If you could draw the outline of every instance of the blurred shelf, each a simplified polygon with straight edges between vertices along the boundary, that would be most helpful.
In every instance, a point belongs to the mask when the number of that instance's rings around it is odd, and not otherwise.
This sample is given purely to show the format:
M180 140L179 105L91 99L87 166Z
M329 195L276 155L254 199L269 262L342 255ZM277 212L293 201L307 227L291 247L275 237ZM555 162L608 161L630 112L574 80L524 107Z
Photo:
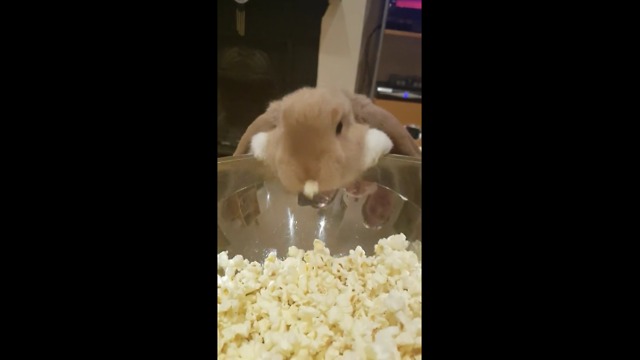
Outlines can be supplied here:
M385 35L391 35L405 37L420 39L422 38L422 34L420 33L411 32L395 30L385 29L384 32Z
M399 121L405 125L416 125L421 128L422 124L422 103L392 100L374 98L373 103L388 111L396 117Z

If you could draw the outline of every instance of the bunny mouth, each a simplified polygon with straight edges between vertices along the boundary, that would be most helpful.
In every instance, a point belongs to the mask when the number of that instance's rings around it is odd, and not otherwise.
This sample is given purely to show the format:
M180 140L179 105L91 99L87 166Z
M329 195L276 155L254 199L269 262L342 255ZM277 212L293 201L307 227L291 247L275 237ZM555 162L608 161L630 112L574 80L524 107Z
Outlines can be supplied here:
M307 199L312 200L319 197L330 197L336 192L338 188L324 189L326 190L320 191L318 182L314 180L308 180L304 185L303 191L299 193L307 198Z
M339 190L332 190L328 191L320 192L313 197L314 198L309 198L305 195L301 193L298 194L298 206L310 206L317 209L321 209L332 203L337 194L338 194Z

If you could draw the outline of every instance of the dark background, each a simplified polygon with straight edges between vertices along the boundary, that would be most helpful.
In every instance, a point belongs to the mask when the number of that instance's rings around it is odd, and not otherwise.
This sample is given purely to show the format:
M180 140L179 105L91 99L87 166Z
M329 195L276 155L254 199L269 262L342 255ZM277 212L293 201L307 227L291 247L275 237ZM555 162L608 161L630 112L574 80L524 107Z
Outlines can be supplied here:
M276 96L285 94L303 86L314 86L316 81L321 20L328 6L328 0L312 0L308 1L292 0L271 1L267 0L250 0L245 7L245 36L241 37L236 33L236 1L216 1L217 33L217 41L216 46L219 51L236 46L244 46L264 51L273 59L279 90Z
M142 358L211 359L215 351L214 249L216 132L217 27L214 3L128 4L39 5L10 12L19 23L12 27L5 45L7 80L12 76L5 120L17 129L3 132L17 144L8 146L7 179L7 235L3 237L8 267L5 292L9 339L27 359L39 353L67 358ZM441 354L440 358L462 358L466 353L494 358L519 358L525 355L573 354L582 348L594 354L595 343L573 334L597 331L581 305L598 289L583 287L585 267L577 254L596 223L581 216L592 209L581 189L587 178L574 175L582 161L573 118L585 123L597 104L585 97L582 63L589 57L578 56L565 45L569 34L576 44L575 26L565 29L567 18L526 4L495 8L485 3L465 7L425 2L423 91L427 92L423 125L425 217L424 274L425 355ZM247 26L260 23L248 11Z
M322 18L328 6L328 0L315 0L311 1L289 0L272 1L264 0L253 0L245 4L245 36L240 36L236 30L236 13L237 7L235 1L217 1L217 51L218 65L217 88L219 96L217 120L219 156L228 156L232 154L241 136L252 121L265 111L268 103L302 87L316 85L321 24Z

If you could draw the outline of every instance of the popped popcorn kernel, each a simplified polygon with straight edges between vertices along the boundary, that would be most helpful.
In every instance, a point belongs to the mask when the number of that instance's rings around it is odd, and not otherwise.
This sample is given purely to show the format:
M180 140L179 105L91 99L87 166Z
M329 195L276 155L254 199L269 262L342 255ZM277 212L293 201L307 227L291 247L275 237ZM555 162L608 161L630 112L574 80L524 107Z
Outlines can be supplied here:
M218 254L217 300L218 324L218 357L222 359L421 359L422 348L421 305L422 300L420 255L411 250L420 249L420 244L410 243L402 233L379 241L372 256L367 256L360 246L341 257L333 257L323 241L315 240L311 252L290 246L287 259L279 260L276 253L270 253L262 264L248 261L239 255L229 259L227 251Z

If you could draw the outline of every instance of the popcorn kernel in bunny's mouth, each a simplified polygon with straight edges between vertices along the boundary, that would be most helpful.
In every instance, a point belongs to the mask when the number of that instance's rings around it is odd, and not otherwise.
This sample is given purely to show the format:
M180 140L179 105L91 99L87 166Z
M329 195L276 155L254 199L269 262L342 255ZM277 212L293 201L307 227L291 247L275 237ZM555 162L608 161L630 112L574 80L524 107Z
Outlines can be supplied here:
M310 206L317 209L321 209L332 203L339 191L340 190L332 190L330 191L320 192L314 196L310 199L301 193L298 194L298 206Z
M312 199L313 199L314 195L318 193L319 191L319 186L317 181L312 180L308 180L304 185L303 193L307 198Z

